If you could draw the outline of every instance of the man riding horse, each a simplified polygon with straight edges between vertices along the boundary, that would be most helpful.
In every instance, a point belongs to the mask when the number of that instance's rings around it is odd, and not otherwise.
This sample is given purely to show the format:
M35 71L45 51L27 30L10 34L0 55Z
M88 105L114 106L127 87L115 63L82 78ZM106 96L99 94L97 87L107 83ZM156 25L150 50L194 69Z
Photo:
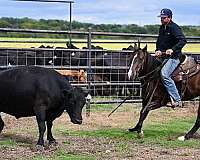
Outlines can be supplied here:
M181 29L177 24L172 21L172 11L169 9L165 8L161 10L159 17L161 17L161 24L159 31L159 35L157 39L156 46L155 56L158 57L162 57L160 56L164 53L166 58L163 60L165 61L163 66L161 70L161 78L164 85L171 98L171 102L167 104L167 106L172 107L178 107L176 106L182 107L182 101L175 84L171 77L172 74L179 64L182 53L181 52L182 49L186 43L186 40L184 34L183 34Z
M142 132L143 123L150 111L163 107L170 101L170 96L176 103L170 104L176 106L181 105L181 99L177 90L178 88L182 96L182 100L187 101L195 98L200 96L200 65L196 63L192 57L181 54L181 50L186 42L185 38L180 28L171 20L172 16L172 12L168 9L162 9L160 16L168 17L166 19L162 18L163 23L160 29L160 33L157 42L157 50L156 54L157 56L149 54L147 51L147 45L143 49L139 48L134 52L134 56L128 73L128 78L134 80L138 78L142 84L142 106L139 119L137 123L134 128L129 128L129 132L137 132L139 137L143 137L143 130ZM192 138L196 132L200 127L200 102L199 104L197 118L192 128L183 136L177 138L180 140L186 140ZM164 62L160 61L161 55L162 53L166 53L164 55L170 57L167 59L165 58ZM179 65L181 58L185 58L183 62ZM162 79L157 76L160 75L160 67ZM177 83L175 87L174 81ZM166 71L167 74L163 76ZM168 92L165 91L169 88Z

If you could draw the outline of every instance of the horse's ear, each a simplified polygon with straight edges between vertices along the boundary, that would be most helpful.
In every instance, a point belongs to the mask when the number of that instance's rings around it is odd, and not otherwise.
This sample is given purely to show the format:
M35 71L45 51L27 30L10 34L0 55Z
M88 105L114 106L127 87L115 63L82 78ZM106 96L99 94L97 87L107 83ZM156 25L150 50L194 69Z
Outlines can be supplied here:
M142 50L144 51L142 52L147 52L147 45L145 45L145 46Z
M138 49L138 47L136 43L134 43L134 48L133 46L134 51Z

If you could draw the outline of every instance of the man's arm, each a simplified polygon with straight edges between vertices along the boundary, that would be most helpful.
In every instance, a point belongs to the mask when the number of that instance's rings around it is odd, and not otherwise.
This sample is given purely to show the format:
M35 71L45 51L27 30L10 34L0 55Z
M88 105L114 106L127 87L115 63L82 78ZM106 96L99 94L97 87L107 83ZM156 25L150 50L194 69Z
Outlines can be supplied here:
M181 29L178 25L174 25L172 28L172 33L174 36L175 37L178 39L178 43L172 47L172 49L175 53L177 51L181 51L181 50L184 46L186 43L187 42L183 33Z

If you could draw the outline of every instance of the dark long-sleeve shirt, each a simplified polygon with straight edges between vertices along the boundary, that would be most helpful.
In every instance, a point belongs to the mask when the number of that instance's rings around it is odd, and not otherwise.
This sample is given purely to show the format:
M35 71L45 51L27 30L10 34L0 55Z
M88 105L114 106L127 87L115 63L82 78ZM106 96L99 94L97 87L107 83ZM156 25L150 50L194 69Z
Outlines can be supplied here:
M181 29L176 23L172 22L170 24L166 25L161 25L159 31L159 33L156 44L156 50L160 50L160 51L164 52L168 49L172 49L173 51L172 57L170 58L179 58L181 55L182 54L181 51L185 44L186 44L186 40L184 35Z

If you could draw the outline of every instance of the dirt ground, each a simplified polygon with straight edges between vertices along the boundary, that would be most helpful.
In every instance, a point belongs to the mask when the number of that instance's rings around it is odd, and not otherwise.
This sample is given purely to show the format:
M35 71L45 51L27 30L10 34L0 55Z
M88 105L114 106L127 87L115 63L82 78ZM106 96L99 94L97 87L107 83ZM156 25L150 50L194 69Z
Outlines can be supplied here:
M88 155L95 155L99 159L109 159L115 160L122 159L127 160L132 159L141 160L145 159L172 160L181 160L200 159L199 149L187 148L171 149L162 147L150 146L136 143L132 142L128 142L128 150L122 155L116 151L116 147L119 143L119 140L112 139L100 137L96 138L92 137L67 136L62 134L57 133L55 130L58 128L63 128L67 130L85 130L90 131L98 129L111 128L121 128L127 130L127 128L134 126L138 119L139 113L139 108L133 107L128 106L129 109L120 110L114 113L111 117L107 117L110 111L92 111L90 117L86 117L84 111L83 116L84 121L82 125L73 125L70 121L68 115L65 113L59 118L55 120L54 125L53 134L58 142L58 146L50 148L46 147L44 153L38 153L35 149L35 145L37 141L37 126L35 118L21 118L17 120L13 117L8 115L4 115L3 119L6 125L3 131L0 136L0 142L4 140L13 140L18 144L13 146L9 146L1 144L0 147L0 159L32 159L33 157L41 154L46 156L48 158L58 150L60 149L69 154ZM196 106L189 107L173 110L164 108L156 111L152 111L150 115L147 119L147 123L154 121L161 123L174 117L182 117L182 118L194 116L196 113Z

